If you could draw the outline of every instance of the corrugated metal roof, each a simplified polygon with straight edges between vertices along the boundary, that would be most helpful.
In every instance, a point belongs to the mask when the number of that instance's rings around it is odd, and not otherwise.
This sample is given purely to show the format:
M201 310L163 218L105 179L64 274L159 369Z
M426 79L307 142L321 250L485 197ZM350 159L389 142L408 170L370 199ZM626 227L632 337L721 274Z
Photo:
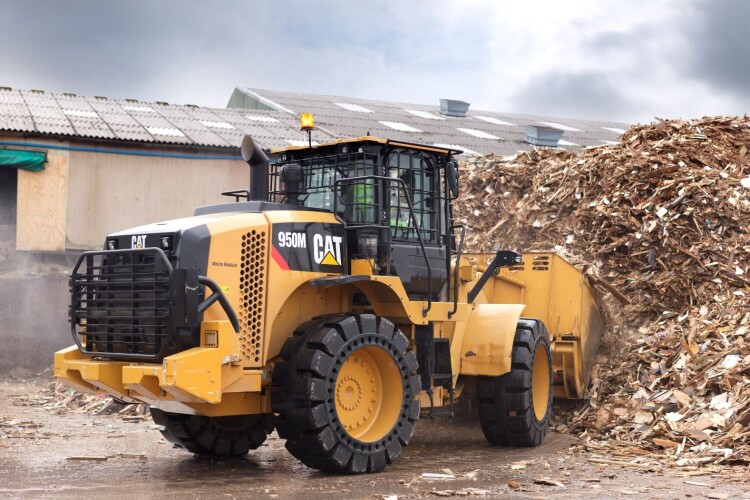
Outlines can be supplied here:
M524 125L538 125L543 122L559 124L564 128L564 144L571 144L568 149L604 144L619 140L619 130L627 129L630 125L624 123L578 120L557 117L502 113L469 108L467 117L452 117L441 115L437 97L434 106L335 96L330 96L238 87L234 92L243 92L249 99L262 99L264 104L271 105L280 111L289 110L295 113L308 112L314 113L317 128L313 133L313 139L323 143L329 140L325 135L335 138L355 137L367 134L397 140L429 144L448 144L482 154L509 154L532 148L525 142ZM296 127L296 116L285 112L287 126ZM402 124L406 127L397 126L402 130L396 130L383 123ZM261 115L265 112L253 111L247 114ZM407 132L407 126L420 132Z
M313 131L313 140L322 143L336 139L371 135L394 140L427 144L445 144L482 154L510 154L532 147L525 143L524 126L550 122L565 127L563 144L590 146L617 141L621 132L629 126L623 123L574 120L560 118L470 110L467 117L450 117L441 115L437 98L434 106L352 98L244 88L238 87L235 91L274 107L275 111L235 108L215 108L79 96L72 94L56 94L32 90L17 90L0 87L0 131L11 131L43 136L63 136L172 145L187 145L220 148L238 148L245 134L249 134L265 148L280 148L299 141L307 142L307 135L299 130L298 112L314 112L317 129Z
M110 99L103 97L91 97L35 91L0 88L0 131L11 131L43 136L63 136L176 145L189 145L235 149L239 147L245 134L250 132L266 149L287 145L286 139L293 139L299 136L296 118L283 111L266 111L227 109ZM270 122L258 122L245 117L250 114L269 118ZM275 125L268 128L262 125Z

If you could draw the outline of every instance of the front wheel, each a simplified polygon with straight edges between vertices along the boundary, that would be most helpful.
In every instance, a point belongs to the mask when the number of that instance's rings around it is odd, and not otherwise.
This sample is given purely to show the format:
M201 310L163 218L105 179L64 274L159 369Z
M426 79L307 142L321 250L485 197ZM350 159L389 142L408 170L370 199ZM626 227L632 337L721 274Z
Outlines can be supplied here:
M545 326L541 321L533 319L521 319L518 324L514 339L511 360L511 372L498 377L480 377L477 381L477 390L479 402L479 414L481 426L487 440L494 445L521 447L539 446L548 430L551 413L552 391L552 370L550 342L549 335Z
M257 449L265 441L268 434L273 430L269 424L270 420L267 416L259 415L245 415L213 417L166 412L151 406L150 411L155 423L160 426L161 433L167 440L184 449L197 455L219 457L238 457L246 455L250 450Z
M419 416L419 402L414 399L420 390L416 357L408 347L408 340L391 321L368 314L346 314L326 318L303 325L286 343L280 353L282 360L275 365L272 380L272 409L278 416L276 423L280 437L285 438L288 451L309 467L332 473L361 473L378 471L397 459L413 434L413 423Z

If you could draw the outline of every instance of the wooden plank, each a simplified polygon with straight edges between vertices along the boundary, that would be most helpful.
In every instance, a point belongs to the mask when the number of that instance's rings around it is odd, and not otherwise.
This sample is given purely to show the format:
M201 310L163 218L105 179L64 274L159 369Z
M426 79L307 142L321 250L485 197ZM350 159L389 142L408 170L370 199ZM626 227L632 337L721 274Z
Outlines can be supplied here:
M19 169L17 188L17 214L16 249L30 251L63 251L65 247L68 181L68 151L48 151L48 162L42 172L30 172Z

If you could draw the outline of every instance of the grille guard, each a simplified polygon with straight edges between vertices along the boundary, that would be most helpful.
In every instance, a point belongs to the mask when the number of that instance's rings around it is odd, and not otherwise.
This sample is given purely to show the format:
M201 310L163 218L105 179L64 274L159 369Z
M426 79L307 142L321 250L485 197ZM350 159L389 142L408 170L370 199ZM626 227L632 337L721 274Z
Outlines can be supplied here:
M71 304L70 309L71 333L78 348L84 354L118 360L155 361L170 355L199 345L198 329L203 312L217 300L226 313L235 331L240 331L237 317L218 285L193 269L174 269L163 251L158 248L138 249L106 250L84 252L77 261L70 279ZM211 290L213 294L201 302L203 285Z

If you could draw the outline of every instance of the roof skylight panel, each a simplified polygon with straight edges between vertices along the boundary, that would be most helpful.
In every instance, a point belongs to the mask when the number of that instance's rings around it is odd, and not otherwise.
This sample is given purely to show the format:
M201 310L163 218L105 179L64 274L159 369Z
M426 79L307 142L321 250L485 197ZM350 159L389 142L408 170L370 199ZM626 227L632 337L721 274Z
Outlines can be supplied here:
M415 133L422 132L422 130L401 122L383 121L379 121L379 123L395 130L406 132L413 132Z
M369 109L359 105L350 103L332 103L338 106L349 111L357 112L362 113L375 113Z
M235 127L229 123L228 122L208 121L203 121L204 120L200 121L200 123L207 127L211 128L224 129L235 129Z
M580 132L583 130L576 128L567 125L556 122L539 121L541 122L538 122L549 127L555 128L561 130L575 132Z
M93 111L74 109L62 108L63 113L69 116L82 117L95 118L99 117L97 113Z
M279 121L279 120L273 117L264 115L245 115L245 118L251 121L258 122L274 123Z
M445 118L434 114L427 111L420 110L404 109L404 111L418 117L434 120L445 120Z
M479 138L493 140L498 140L501 138L484 131L470 128L456 128L460 131L472 136Z
M172 137L185 137L185 134L181 131L175 128L159 127L146 127L148 132L154 135L158 135Z
M139 112L156 113L156 111L150 107L149 106L141 105L122 105L122 108L127 111Z
M517 126L516 124L504 121L494 117L487 116L483 116L475 115L474 118L490 123L497 125L504 126Z

